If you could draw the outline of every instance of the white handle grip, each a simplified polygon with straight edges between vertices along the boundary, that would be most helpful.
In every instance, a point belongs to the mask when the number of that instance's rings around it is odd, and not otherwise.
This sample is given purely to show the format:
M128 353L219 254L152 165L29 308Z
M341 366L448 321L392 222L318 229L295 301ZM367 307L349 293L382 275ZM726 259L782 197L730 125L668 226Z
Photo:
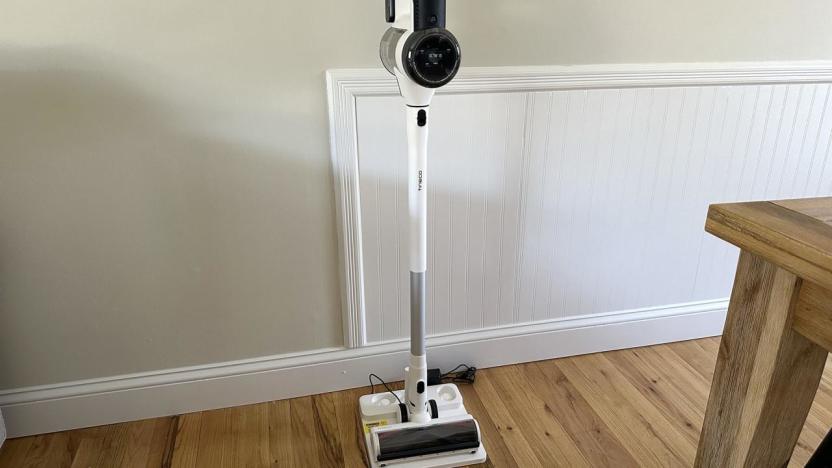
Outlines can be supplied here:
M427 169L428 107L407 107L408 164L408 197L410 233L410 271L417 273L426 271L427 247L427 193L428 173Z
M408 145L408 188L410 264L411 278L421 278L421 281L411 282L411 353L410 366L406 368L405 383L405 395L410 421L424 423L430 420L426 396L427 384L427 365L424 350L424 322L425 318L424 307L424 276L426 271L427 253L427 188L428 176L427 167L428 107L406 107Z

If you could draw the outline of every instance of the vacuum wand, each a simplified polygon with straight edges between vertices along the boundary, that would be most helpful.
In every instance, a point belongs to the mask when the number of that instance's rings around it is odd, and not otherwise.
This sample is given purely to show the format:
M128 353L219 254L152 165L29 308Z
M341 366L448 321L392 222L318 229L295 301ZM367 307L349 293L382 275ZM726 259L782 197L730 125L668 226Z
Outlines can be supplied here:
M425 390L427 383L427 367L425 347L425 312L427 256L427 147L428 130L427 121L428 107L414 107L408 106L406 111L408 146L408 199L410 231L409 243L410 271L410 305L411 347L410 366L406 368L405 393L410 419L415 422L427 422L430 418Z
M450 82L459 69L461 53L457 40L445 27L445 0L385 0L385 17L392 26L385 32L380 45L380 58L386 69L396 77L401 95L404 99L408 148L408 206L411 339L409 364L405 369L405 390L364 395L358 400L370 468L444 468L482 463L487 456L476 420L466 411L461 393L454 383L427 386L425 320L427 260L427 190L428 186L427 147L430 103L436 89Z
M380 46L380 58L386 69L395 76L406 105L406 117L408 145L408 184L411 311L411 349L410 364L405 370L405 401L409 421L426 422L432 418L425 389L427 385L427 368L425 348L425 300L427 238L427 147L429 106L436 89L450 82L456 74L460 65L461 55L458 41L445 27L445 0L386 0L386 19L394 24L383 35Z
M395 77L404 100L407 135L407 169L410 288L410 363L405 369L404 390L363 395L359 400L364 439L367 445L367 462L371 468L444 468L482 463L487 457L477 422L466 410L461 393L455 384L449 383L428 386L427 354L425 348L425 306L427 266L428 137L429 105L436 89L449 83L459 70L460 56L459 42L445 27L445 0L385 0L385 19L392 24L381 39L379 54L384 67Z

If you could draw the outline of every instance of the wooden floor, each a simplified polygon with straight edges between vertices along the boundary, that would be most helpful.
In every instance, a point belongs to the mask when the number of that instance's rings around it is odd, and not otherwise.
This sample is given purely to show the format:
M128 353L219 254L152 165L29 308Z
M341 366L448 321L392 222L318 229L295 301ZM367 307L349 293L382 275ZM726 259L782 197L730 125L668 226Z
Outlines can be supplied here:
M480 370L475 385L461 385L467 409L479 420L489 457L486 466L506 467L601 466L692 466L719 341L715 338ZM8 440L0 451L0 467L159 467L246 467L250 466L303 467L364 466L356 403L367 387L352 390L233 408ZM832 368L829 364L790 465L803 466L832 423Z

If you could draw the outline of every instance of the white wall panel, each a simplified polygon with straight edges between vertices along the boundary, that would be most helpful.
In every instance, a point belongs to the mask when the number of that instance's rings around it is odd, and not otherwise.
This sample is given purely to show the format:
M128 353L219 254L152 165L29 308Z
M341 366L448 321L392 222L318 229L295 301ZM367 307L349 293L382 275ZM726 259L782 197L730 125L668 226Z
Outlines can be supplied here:
M702 231L708 204L716 202L825 195L832 194L830 148L832 121L829 84L798 84L650 87L437 95L432 110L430 151L428 332L437 334L724 298L729 294L737 255L736 249ZM408 279L405 259L406 231L399 226L406 213L404 120L401 101L396 96L360 96L356 98L357 134L367 343L393 340L408 336Z

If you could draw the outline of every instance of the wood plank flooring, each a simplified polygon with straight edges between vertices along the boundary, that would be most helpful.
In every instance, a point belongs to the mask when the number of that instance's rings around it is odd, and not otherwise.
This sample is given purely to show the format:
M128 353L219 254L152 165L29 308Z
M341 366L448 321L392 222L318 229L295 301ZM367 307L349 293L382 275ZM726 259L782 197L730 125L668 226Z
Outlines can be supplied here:
M505 467L638 467L692 466L703 419L718 346L718 338L699 340L479 370L475 385L461 385L468 410L478 419L490 459L484 466ZM8 440L0 450L0 467L200 467L364 467L363 443L358 429L357 398L370 389L356 389L247 406ZM832 367L829 362L790 466L803 466L832 423Z

